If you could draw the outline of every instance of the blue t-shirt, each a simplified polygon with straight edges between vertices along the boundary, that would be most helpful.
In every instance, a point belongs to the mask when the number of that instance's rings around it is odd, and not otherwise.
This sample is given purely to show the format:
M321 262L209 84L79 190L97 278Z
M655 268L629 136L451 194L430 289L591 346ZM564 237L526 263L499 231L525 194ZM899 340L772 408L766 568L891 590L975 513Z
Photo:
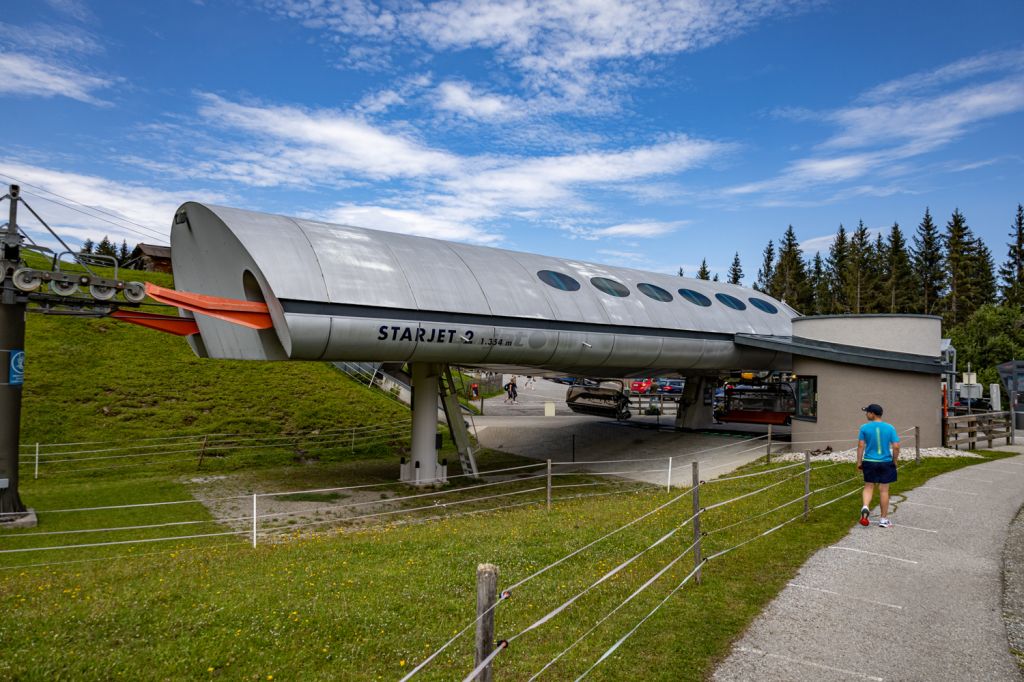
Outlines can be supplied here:
M892 457L890 445L900 440L896 430L891 424L881 421L872 421L861 425L859 432L859 440L865 442L865 447L863 460L873 462L892 462Z

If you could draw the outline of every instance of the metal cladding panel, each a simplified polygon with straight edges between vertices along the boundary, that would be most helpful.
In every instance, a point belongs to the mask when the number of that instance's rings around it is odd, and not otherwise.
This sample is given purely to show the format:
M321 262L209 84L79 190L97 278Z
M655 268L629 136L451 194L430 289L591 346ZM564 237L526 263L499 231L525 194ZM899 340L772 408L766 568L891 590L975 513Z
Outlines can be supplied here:
M448 242L431 239L407 236L388 240L388 247L405 276L415 300L415 306L420 310L459 311L472 314L493 314L478 280Z
M302 300L323 301L364 305L416 309L416 300L401 264L389 248L390 236L386 233L306 220L295 220L305 234L316 256L317 262L326 286L326 295L321 298L291 297ZM427 264L420 264L419 268L425 268Z
M702 339L666 339L663 344L661 353L654 365L661 368L673 368L677 370L688 369L700 363L708 344L714 342Z
M578 367L583 365L598 367L604 363L611 353L614 347L615 336L610 334L604 334L563 331L557 331L557 349L543 366L558 368L569 367Z
M545 299L553 312L553 319L583 322L610 323L607 310L598 297L599 293L579 272L576 268L579 264L548 257L516 252L506 252L526 271L531 274L531 288L535 286ZM580 289L576 291L565 291L545 284L538 278L538 273L544 269L572 276L579 281Z
M516 260L513 253L505 250L456 244L451 244L451 248L462 260L475 278L488 302L492 314L498 315L529 318L556 319L550 304L541 287L548 288L536 278L536 274L525 268Z
M651 317L647 312L643 301L638 298L641 294L635 288L636 281L628 275L628 271L584 262L573 262L574 269L581 280L581 291L587 291L588 295L593 296L605 310L610 323L617 325L650 327L654 325ZM624 297L610 295L597 289L591 281L595 276L617 281L629 288L629 295Z
M291 218L224 207L190 203L185 205L201 248L214 250L211 254L226 270L237 266L237 258L246 256L255 264L277 299L326 300L327 290L316 254L303 229ZM216 216L227 230L244 247L243 251L222 242L219 228L214 235L215 226L204 220L201 224L196 224L193 214L201 209ZM173 258L177 288L189 290L190 283L178 281L179 260L184 260L175 252ZM202 280L215 274L209 268L197 276ZM174 233L187 226L176 224L172 236L172 250ZM197 254L188 254L185 260Z
M288 358L290 343L283 312L277 299L267 293L272 289L246 246L213 210L200 204L189 203L180 208L188 219L173 223L171 233L172 254L176 287L186 290L214 292L218 295L245 300L251 298L245 287L245 272L251 272L276 324L274 331L258 331L200 314L186 316L196 318L203 344L192 343L193 347L200 355L216 358L279 360ZM256 220L256 230L266 221ZM257 218L278 219L257 214Z
M615 335L613 349L603 364L618 366L625 365L638 368L651 368L656 366L656 362L661 354L664 339L659 338L631 335Z

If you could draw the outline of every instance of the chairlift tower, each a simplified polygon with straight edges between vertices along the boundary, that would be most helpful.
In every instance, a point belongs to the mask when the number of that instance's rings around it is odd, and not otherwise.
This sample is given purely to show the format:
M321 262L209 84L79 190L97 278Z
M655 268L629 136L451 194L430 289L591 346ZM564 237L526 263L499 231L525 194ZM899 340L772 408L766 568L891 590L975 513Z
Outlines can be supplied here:
M122 281L118 278L116 259L110 259L114 269L114 278L103 277L94 272L82 256L71 249L21 196L20 186L12 184L0 202L8 201L8 220L0 232L0 523L24 521L30 513L21 500L19 492L19 452L21 409L26 357L26 318L32 304L32 312L58 314L57 308L69 308L59 313L97 317L111 315L123 307L136 307L147 297L143 283ZM23 205L64 248L63 252L55 254L49 249L38 246L18 228L18 205ZM53 255L50 269L36 269L24 263L24 250ZM62 270L61 261L70 255L72 262L83 267L86 272ZM147 316L146 312L121 316L132 318ZM120 293L124 301L111 300ZM93 265L98 264L94 255Z

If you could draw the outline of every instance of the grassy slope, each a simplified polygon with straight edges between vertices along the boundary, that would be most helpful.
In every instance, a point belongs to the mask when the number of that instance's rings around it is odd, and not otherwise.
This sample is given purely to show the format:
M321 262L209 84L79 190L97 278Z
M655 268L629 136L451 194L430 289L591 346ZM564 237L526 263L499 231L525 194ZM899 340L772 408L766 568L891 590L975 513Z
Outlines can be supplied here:
M329 534L276 546L246 547L243 541L192 551L170 547L113 548L114 561L0 571L0 604L10 615L0 622L0 676L28 679L189 678L394 680L473 617L475 565L486 560L499 565L504 586L669 499L664 490L645 493L559 503L551 513L531 508L412 526L383 528L339 536ZM688 585L592 676L596 679L701 680L732 641L817 548L840 539L849 529L860 504L855 496L813 512L809 522L799 521L706 565L703 585ZM513 634L687 517L688 496L676 505L524 586L497 613L499 637ZM497 660L499 679L525 679L691 542L688 528L576 604L545 627L521 638ZM586 640L545 677L556 681L577 675L659 601L692 566L688 558ZM800 496L803 482L799 477L767 492L707 513L703 526L707 532ZM705 554L727 547L799 513L798 505L705 539ZM453 679L471 668L471 638L465 638L432 665L422 679ZM913 487L934 475L978 461L965 459L931 460L904 470L895 491ZM701 497L704 506L754 489L773 479L751 478L709 486ZM814 488L840 481L854 473L851 466L837 466L814 473ZM850 483L816 497L820 502L859 485ZM11 556L28 564L38 557Z
M275 363L197 359L182 338L110 320L91 320L30 314L27 335L27 358L21 442L60 442L191 433L276 433L327 427L346 427L409 418L406 407L340 377L338 372L325 363ZM172 287L169 275L125 271L121 276ZM154 312L169 313L165 307Z

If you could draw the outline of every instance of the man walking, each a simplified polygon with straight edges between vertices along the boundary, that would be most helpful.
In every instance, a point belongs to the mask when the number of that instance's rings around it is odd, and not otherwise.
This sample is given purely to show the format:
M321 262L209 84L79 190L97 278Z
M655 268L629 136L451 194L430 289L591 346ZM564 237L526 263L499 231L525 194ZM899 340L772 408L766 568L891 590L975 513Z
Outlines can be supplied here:
M888 518L889 494L889 484L897 480L897 465L900 449L898 433L892 425L882 421L883 408L876 404L871 404L861 410L866 413L867 422L860 427L858 438L857 459L857 469L863 471L865 484L863 492L860 523L864 526L869 526L870 506L876 484L879 488L881 517L878 525L883 528L888 528L892 525Z

